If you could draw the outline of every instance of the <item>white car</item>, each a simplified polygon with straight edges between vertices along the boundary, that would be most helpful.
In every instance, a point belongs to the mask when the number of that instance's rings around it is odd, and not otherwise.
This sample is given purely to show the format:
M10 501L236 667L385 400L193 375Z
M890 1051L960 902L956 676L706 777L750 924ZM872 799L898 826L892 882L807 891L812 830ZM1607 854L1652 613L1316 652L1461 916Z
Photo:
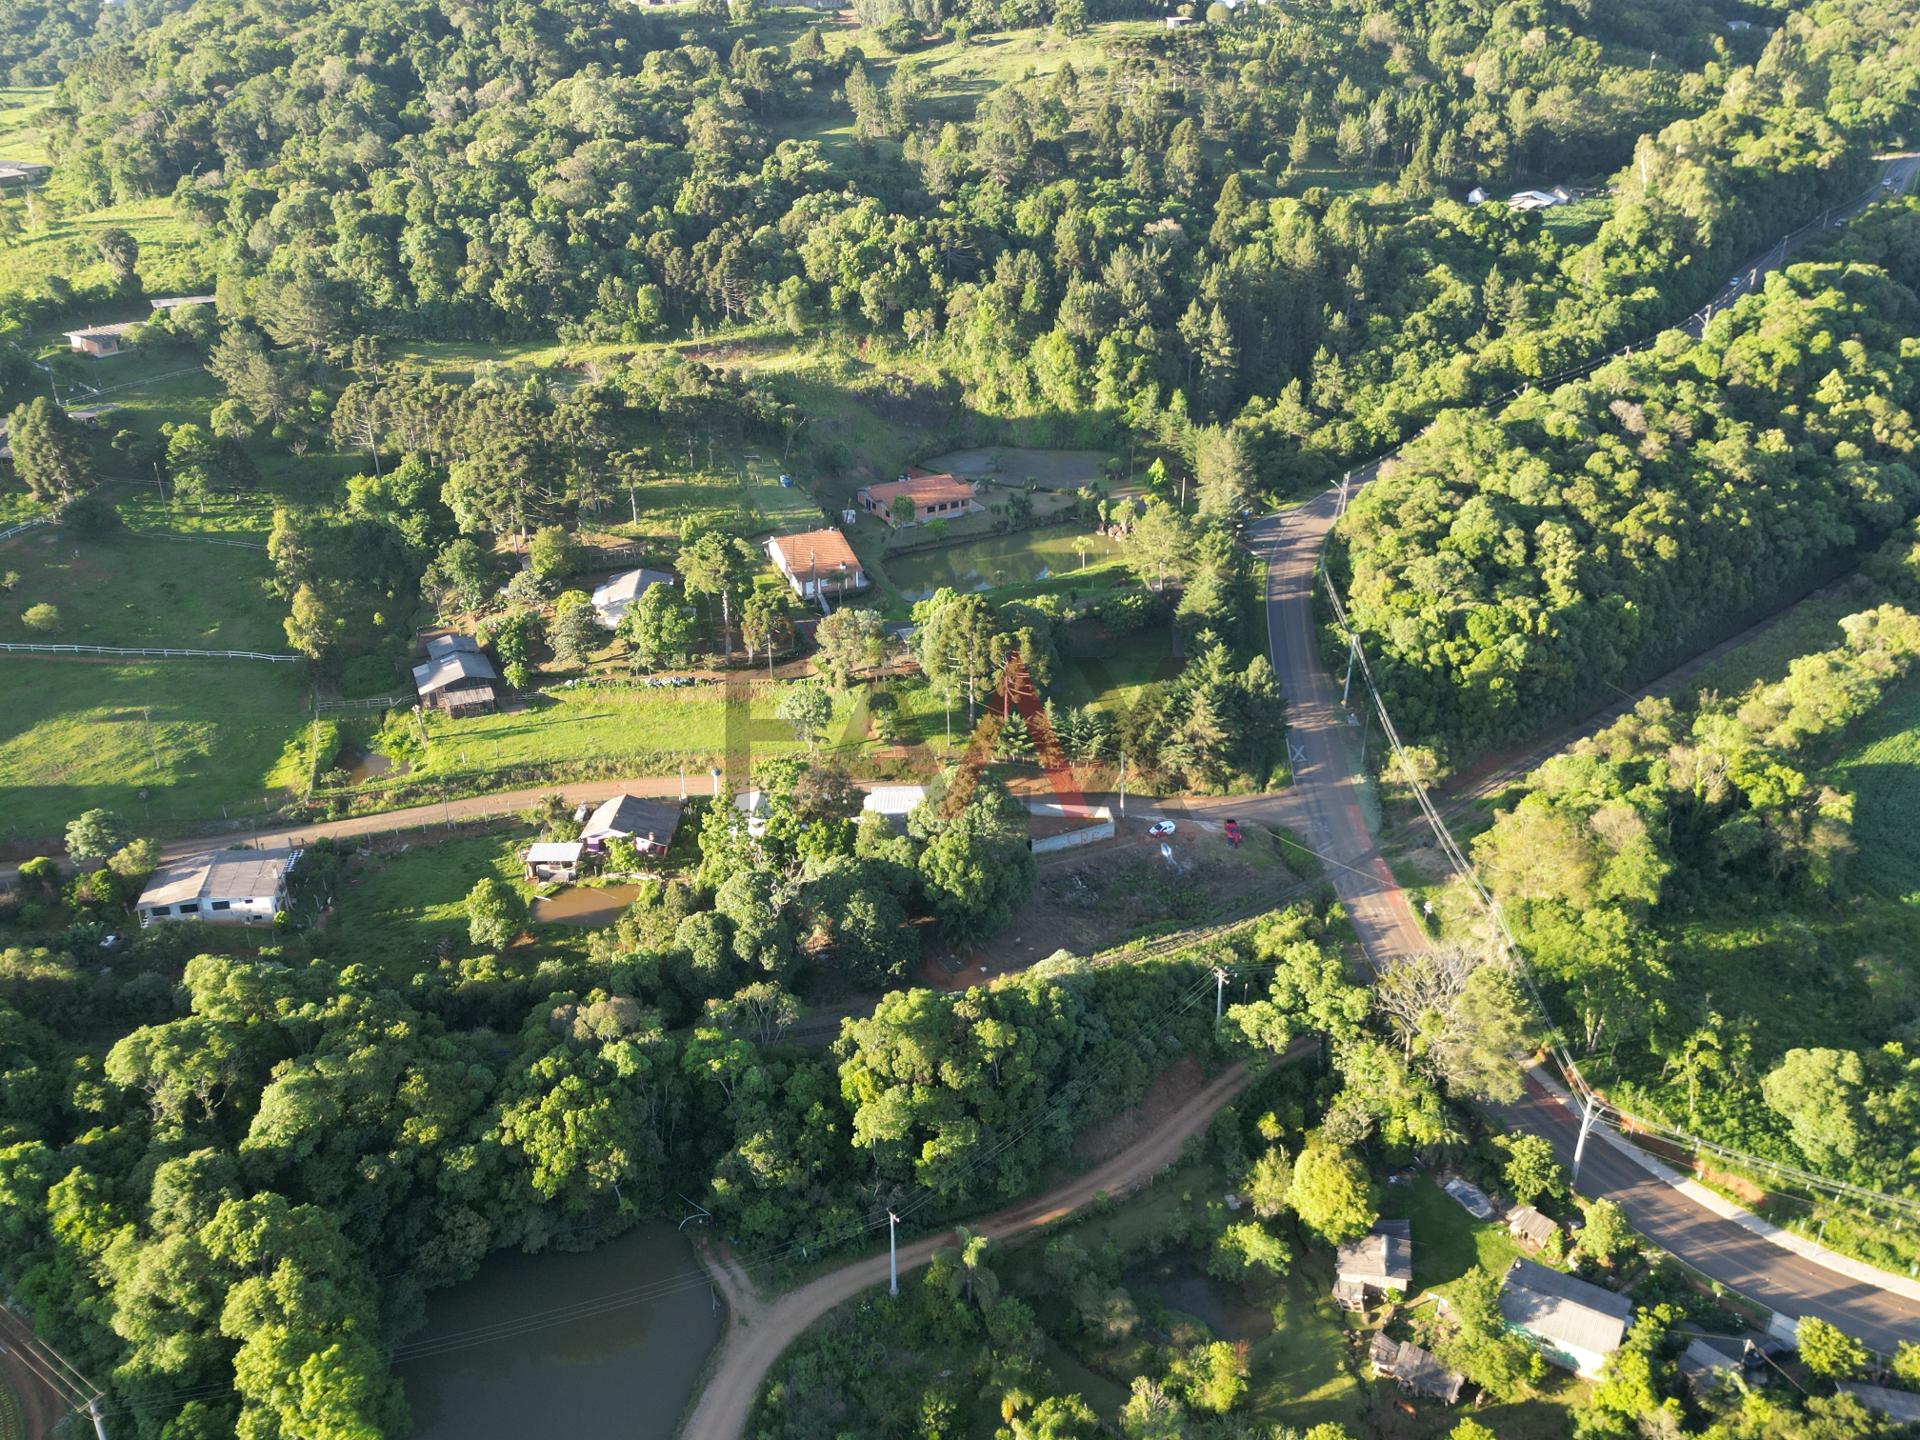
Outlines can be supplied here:
M1157 838L1169 836L1175 833L1176 827L1175 822L1168 820L1160 820L1151 825L1147 832L1149 836Z

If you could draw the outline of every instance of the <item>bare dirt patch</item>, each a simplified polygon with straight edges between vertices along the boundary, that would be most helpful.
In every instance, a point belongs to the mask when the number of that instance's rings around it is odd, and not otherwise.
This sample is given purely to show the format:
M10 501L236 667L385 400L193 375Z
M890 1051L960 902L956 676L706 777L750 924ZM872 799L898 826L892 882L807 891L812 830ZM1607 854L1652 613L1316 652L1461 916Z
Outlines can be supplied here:
M1139 1103L1083 1131L1070 1151L1076 1160L1096 1164L1131 1148L1141 1137L1151 1133L1203 1089L1208 1081L1194 1057L1186 1055L1150 1082L1147 1093Z
M1215 822L1181 821L1167 843L1173 852L1171 861L1160 854L1161 840L1147 836L1145 819L1119 820L1116 839L1041 858L1035 892L1003 931L986 945L965 950L930 950L921 970L922 983L941 988L965 988L1029 966L1063 948L1084 956L1108 948L1150 927L1200 925L1237 911L1299 879L1282 860L1277 843L1263 827L1246 822L1244 844L1231 848Z

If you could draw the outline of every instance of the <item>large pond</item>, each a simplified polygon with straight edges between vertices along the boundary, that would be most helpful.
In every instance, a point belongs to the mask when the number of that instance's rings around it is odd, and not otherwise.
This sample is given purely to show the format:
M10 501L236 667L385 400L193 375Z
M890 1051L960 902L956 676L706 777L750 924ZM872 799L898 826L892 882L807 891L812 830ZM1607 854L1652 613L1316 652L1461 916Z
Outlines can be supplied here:
M411 1345L518 1321L507 1337L397 1364L413 1414L415 1440L524 1440L538 1436L604 1436L614 1440L671 1440L725 1319L701 1276L690 1244L668 1223L649 1224L590 1252L498 1255L484 1263L475 1279L429 1297L428 1328ZM616 1304L636 1291L651 1296L642 1303ZM566 1307L592 1307L586 1315L568 1319Z
M1002 585L1029 583L1067 575L1085 565L1094 565L1118 552L1118 545L1111 539L1066 527L1053 528L995 536L886 560L887 575L910 600L925 599L943 586L964 592L985 591Z

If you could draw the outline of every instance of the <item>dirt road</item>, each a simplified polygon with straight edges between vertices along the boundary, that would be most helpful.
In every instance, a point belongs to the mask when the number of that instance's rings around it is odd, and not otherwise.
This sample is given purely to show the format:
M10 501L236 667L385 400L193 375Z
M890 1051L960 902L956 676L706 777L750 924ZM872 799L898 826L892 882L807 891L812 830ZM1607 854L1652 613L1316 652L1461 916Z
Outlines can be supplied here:
M21 1440L52 1440L57 1423L71 1408L17 1353L14 1329L27 1333L24 1321L9 1313L0 1323L0 1389L10 1390L19 1400L22 1421Z
M745 1433L752 1405L770 1370L787 1346L830 1310L888 1279L889 1260L884 1252L848 1264L768 1303L760 1299L745 1271L731 1257L716 1249L705 1257L730 1309L728 1328L702 1394L681 1429L681 1440L738 1440ZM1173 1113L1149 1135L1112 1160L1041 1195L968 1225L969 1231L1001 1239L1041 1228L1069 1215L1100 1193L1118 1196L1138 1188L1177 1159L1187 1140L1204 1129L1216 1113L1250 1083L1252 1075L1237 1065L1220 1075ZM901 1272L924 1265L936 1250L953 1242L950 1230L908 1242L899 1249Z

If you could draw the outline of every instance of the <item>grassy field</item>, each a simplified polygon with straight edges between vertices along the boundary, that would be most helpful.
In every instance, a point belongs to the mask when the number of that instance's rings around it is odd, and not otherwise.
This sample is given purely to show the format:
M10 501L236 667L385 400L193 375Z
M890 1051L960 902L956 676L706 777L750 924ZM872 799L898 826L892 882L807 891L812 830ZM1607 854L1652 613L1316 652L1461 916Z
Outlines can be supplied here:
M41 114L52 101L53 88L49 86L32 87L0 87L0 160L24 163L46 163L48 159L44 139L37 127Z
M307 682L303 667L236 661L163 661L126 665L77 659L15 656L0 659L0 680L9 698L0 711L0 840L56 838L69 818L89 807L113 808L135 824L161 830L192 820L261 812L267 792L283 793L304 783L303 735Z
M270 569L265 553L184 539L119 532L78 540L60 529L45 527L19 535L0 548L0 569L21 575L0 609L0 641L45 640L62 643L256 650L283 653L287 650L280 603L262 588ZM55 604L62 619L57 630L43 634L28 629L19 618L28 607L43 602Z
M1855 794L1854 834L1857 851L1849 867L1852 874L1884 895L1911 904L1920 897L1920 829L1914 822L1920 811L1920 685L1910 681L1892 693L1860 727L1833 768L1833 778Z
M343 871L322 945L329 950L374 964L395 965L422 962L444 938L467 946L464 897L480 879L492 876L518 884L522 872L513 852L520 839L495 834L411 844L400 850L350 859Z
M39 232L29 232L0 253L0 293L24 293L35 289L46 276L62 276L77 289L107 286L112 276L98 249L99 233L111 227L131 233L139 245L137 272L148 294L192 293L210 287L215 264L207 242L173 215L170 201L164 198L114 206L56 219ZM76 318L93 323L146 317L150 307L136 298L102 305L99 311ZM0 147L23 143L0 127ZM111 371L114 359L94 363L96 370Z
M436 714L428 720L429 750L425 763L416 765L407 781L431 780L468 789L492 771L573 765L615 767L623 774L669 774L682 765L696 777L725 758L730 746L744 745L755 760L804 748L787 725L774 716L779 690L755 687L746 702L730 704L722 686L712 685L673 690L586 688L550 692L533 697L524 709L459 719ZM827 748L857 748L865 738L850 728L860 708L855 696L838 696L834 724L822 741Z

